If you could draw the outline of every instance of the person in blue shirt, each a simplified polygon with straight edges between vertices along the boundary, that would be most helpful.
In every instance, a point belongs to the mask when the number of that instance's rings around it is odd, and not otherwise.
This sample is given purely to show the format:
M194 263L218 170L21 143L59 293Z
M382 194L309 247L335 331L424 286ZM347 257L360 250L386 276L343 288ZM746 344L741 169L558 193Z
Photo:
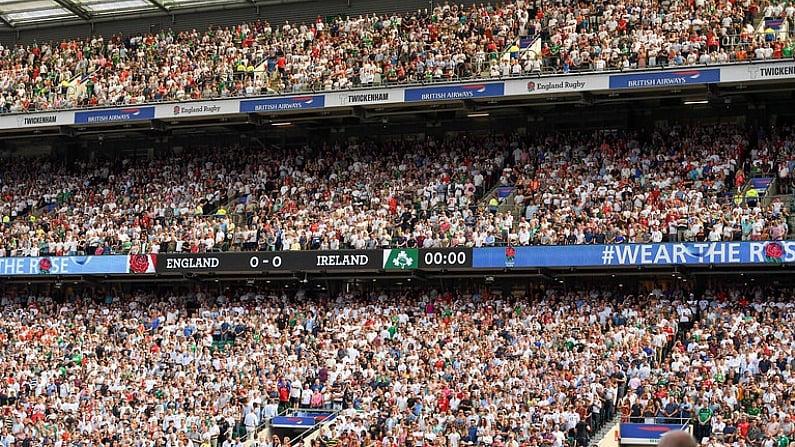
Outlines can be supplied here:
M160 318L158 317L154 317L151 322L144 325L145 330L149 332L156 332L159 327L160 323Z
M586 227L584 231L584 240L585 244L593 244L595 236L592 229L590 227Z
M231 332L232 327L230 323L225 321L221 325L221 339L222 341L226 341L230 338Z
M679 405L673 399L669 399L665 406L663 408L666 418L665 420L667 424L675 424L679 421L677 419L681 413Z
M476 421L474 419L470 421L470 424L467 430L467 434L466 439L461 439L467 442L474 444L472 445L477 445L478 438L477 433L478 429L476 425Z
M745 219L742 223L742 240L750 240L751 238L751 234L753 227L753 220L749 218L750 219Z
M685 401L681 403L680 408L679 416L680 420L690 420L692 416L692 406L689 401L685 400Z
M196 328L193 324L189 323L184 327L183 332L184 337L189 338L196 332Z

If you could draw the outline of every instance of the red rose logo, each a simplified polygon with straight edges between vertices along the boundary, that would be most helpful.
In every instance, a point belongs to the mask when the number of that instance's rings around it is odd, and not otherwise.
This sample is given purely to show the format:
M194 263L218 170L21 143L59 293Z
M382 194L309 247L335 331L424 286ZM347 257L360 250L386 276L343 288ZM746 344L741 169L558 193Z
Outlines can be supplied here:
M42 274L49 274L52 267L52 262L47 258L41 258L39 262L39 273Z
M508 267L514 267L515 263L515 261L516 249L512 246L509 245L505 250L505 266Z
M515 257L516 250L515 249L513 246L508 246L506 249L505 253L507 257L511 257L511 258Z
M146 273L149 268L149 257L146 255L132 255L129 257L130 273Z
M784 246L779 242L771 242L766 245L765 250L765 256L767 262L781 262L784 254Z

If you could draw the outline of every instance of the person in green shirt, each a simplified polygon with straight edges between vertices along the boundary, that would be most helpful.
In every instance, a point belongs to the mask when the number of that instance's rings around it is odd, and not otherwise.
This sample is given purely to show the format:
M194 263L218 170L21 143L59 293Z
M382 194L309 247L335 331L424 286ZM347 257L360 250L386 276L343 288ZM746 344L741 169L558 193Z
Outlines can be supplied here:
M788 447L790 443L789 437L785 435L784 434L782 430L780 429L775 440L776 442L776 447Z
M388 328L389 336L390 334L390 339L394 339L394 338L397 333L398 329L395 323Z
M710 436L712 427L711 426L713 411L709 406L707 401L704 401L698 409L696 415L696 423L694 427L694 435L697 441Z
M550 63L553 67L557 67L560 63L560 58L561 46L556 43L552 43L550 47Z
M95 89L94 91L95 84L93 78L89 78L86 82L85 86L86 92L86 96L90 98L95 95Z

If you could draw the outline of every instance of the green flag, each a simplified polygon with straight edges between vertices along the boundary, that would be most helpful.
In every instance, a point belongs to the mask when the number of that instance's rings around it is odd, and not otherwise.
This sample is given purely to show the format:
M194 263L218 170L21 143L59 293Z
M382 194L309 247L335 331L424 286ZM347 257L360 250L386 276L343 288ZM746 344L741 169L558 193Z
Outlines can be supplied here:
M388 249L384 250L383 261L383 267L385 270L408 269L416 269L418 265L419 254L418 249L414 248L412 249Z

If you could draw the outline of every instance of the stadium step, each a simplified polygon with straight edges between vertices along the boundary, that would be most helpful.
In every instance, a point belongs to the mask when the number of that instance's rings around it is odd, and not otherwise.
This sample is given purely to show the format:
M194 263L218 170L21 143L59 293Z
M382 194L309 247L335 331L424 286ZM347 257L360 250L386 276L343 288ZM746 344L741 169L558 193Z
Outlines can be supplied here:
M234 340L214 340L212 344L213 353L214 352L219 352L223 351L227 349L227 347L232 347L236 344Z
M86 73L80 73L76 75L69 81L69 85L67 91L67 96L69 100L74 100L86 94L86 82L94 75L96 70Z
M610 420L605 422L601 428L591 437L590 445L601 445L603 441L610 437L613 430L618 424L621 419L621 413L616 413L615 417Z
M789 24L787 20L776 18L767 18L760 15L754 22L755 33L760 36L765 36L768 26L774 30L774 40L781 40L786 41L789 36Z
M789 217L786 223L788 224L790 235L795 234L795 196L792 194L770 194L764 197L763 205L767 206L776 199L779 199L782 203L782 208L785 212L789 213Z

